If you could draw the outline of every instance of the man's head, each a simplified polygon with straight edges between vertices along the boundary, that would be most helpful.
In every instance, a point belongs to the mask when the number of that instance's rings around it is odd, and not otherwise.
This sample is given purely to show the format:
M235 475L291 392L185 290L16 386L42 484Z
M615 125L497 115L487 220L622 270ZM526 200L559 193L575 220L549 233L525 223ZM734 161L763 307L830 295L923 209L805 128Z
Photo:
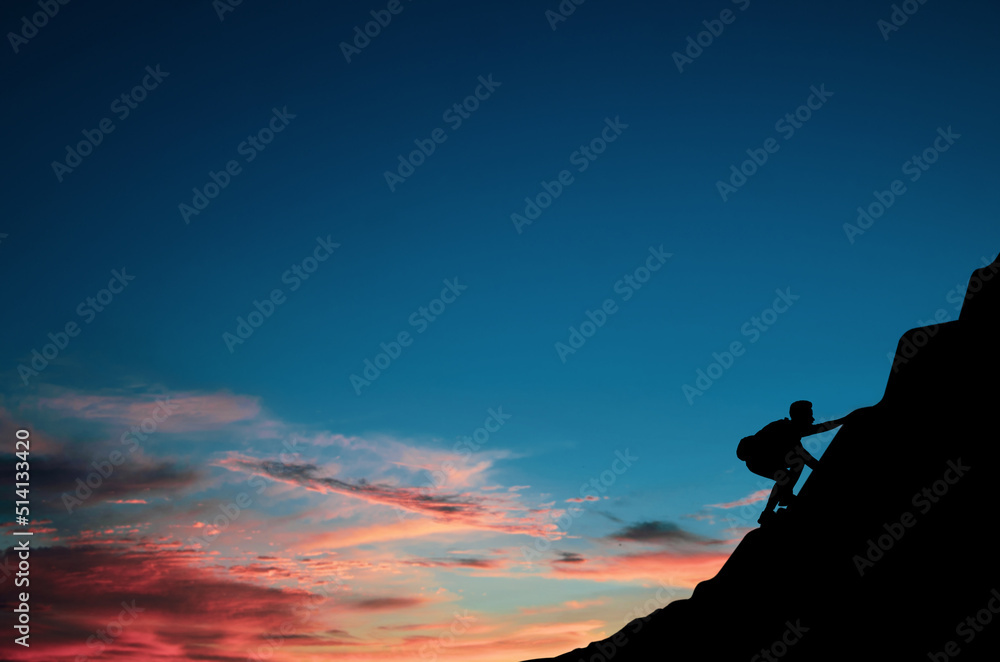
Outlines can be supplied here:
M812 425L814 419L812 409L812 402L803 400L794 402L790 406L789 411L790 417L792 421L806 425Z

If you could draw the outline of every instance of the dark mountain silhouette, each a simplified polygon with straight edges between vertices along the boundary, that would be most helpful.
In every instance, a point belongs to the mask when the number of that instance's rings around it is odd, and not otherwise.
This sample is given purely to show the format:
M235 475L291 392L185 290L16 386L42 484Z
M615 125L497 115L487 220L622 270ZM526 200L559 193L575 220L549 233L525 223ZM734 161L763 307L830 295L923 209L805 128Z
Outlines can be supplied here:
M739 660L938 660L1000 660L1000 567L997 562L1000 484L996 420L1000 355L1000 256L991 265L973 272L958 320L906 331L899 342L882 401L842 427L793 502L764 526L748 533L716 576L697 585L690 599L673 602L644 618L633 621L612 637L554 658L548 662Z

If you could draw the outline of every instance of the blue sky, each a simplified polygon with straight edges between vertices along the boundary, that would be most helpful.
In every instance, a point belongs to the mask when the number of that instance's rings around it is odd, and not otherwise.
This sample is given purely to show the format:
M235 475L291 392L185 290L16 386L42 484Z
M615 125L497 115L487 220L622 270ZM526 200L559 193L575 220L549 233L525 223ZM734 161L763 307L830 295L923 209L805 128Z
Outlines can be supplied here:
M587 1L553 28L546 16L558 3L402 3L387 25L348 61L340 46L387 3L240 4L220 16L212 2L65 4L26 42L8 39L3 72L8 211L0 229L0 266L5 276L1 406L9 425L27 426L82 461L103 455L125 422L160 395L185 401L185 422L166 425L144 450L146 461L199 467L198 477L153 489L137 483L134 511L90 502L78 517L59 510L60 483L37 505L54 527L50 544L82 545L88 531L146 521L150 527L116 543L126 550L144 535L176 535L164 503L193 505L219 498L281 452L281 439L298 433L314 466L256 512L264 523L301 516L301 528L281 531L291 560L310 532L384 521L387 505L312 482L320 476L352 485L380 480L397 489L421 487L496 408L511 416L479 449L452 460L457 472L440 494L513 495L490 509L536 517L582 508L540 563L553 565L573 553L599 567L599 578L538 578L532 605L606 599L577 630L549 635L548 654L609 634L657 577L614 572L642 552L698 559L709 539L728 551L757 518L725 521L727 505L762 489L734 453L738 439L785 415L792 400L811 399L817 419L835 418L880 399L898 336L942 309L957 318L954 290L999 249L994 212L997 84L996 7L986 3L926 3L890 32L892 4L691 3L681 6ZM483 576L438 570L432 579L509 632L539 624L540 615L519 613L514 598L471 594L501 590L527 534L446 532L354 548L386 560L500 549ZM596 504L566 502L626 450L638 458ZM223 339L278 287L284 301L233 352ZM71 321L81 329L43 370L25 380L18 369ZM358 394L350 380L404 331L412 342ZM239 171L188 224L180 209L232 160ZM575 353L560 357L557 347L609 298L615 310ZM744 350L702 394L688 398L683 389L736 341ZM71 173L52 168L105 117L114 126ZM511 220L564 171L573 179L529 226ZM379 609L354 635L377 660L380 627L414 615ZM133 278L100 313L81 315L77 308L123 269ZM384 175L438 130L434 151L391 189ZM862 234L844 228L893 186L901 192ZM621 281L658 253L670 255L626 301ZM599 543L640 523L653 523L658 536L609 549ZM711 26L723 30L679 71L674 55ZM16 1L2 9L4 31L17 32L38 5ZM768 159L726 196L718 188L750 155ZM466 287L426 326L412 318L456 284ZM417 591L417 584L355 582L358 594ZM125 118L112 104L146 79L147 88ZM339 246L325 260L310 264L319 239ZM479 92L460 125L446 112ZM268 127L282 127L257 149L244 141ZM293 291L288 269L317 267ZM596 140L599 152L583 165L579 150ZM934 159L916 177L912 157ZM309 515L343 512L318 524Z

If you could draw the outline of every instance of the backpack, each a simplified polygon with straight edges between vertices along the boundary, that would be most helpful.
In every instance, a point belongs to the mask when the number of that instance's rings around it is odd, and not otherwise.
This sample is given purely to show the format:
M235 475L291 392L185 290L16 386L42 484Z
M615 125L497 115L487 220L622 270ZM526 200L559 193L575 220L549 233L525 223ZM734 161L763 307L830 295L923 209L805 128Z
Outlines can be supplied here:
M781 420L770 423L755 434L741 439L736 450L737 458L744 462L751 461L775 454L775 451L781 451L782 442L787 438L788 423L791 421L787 417Z

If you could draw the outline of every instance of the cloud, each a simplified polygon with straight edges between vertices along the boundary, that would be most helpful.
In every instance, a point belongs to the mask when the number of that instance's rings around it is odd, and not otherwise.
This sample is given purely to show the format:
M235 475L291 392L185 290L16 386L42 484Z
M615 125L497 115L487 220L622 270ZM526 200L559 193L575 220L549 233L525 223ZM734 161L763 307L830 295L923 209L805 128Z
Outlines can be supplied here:
M621 626L587 619L608 616L578 582L645 583L674 573L683 581L705 578L714 558L698 554L601 556L586 549L550 553L549 562L527 567L511 533L556 540L555 515L598 497L554 501L552 495L531 496L527 476L505 481L491 473L498 459L513 456L499 448L461 455L435 440L432 447L380 436L356 437L304 430L263 414L257 398L217 394L183 393L184 407L158 429L206 433L166 439L158 448L181 447L192 454L192 470L175 459L132 453L89 501L102 507L57 520L65 548L43 548L37 559L52 587L67 587L66 596L40 591L39 608L45 610L45 627L69 633L64 641L38 631L57 645L33 650L34 659L70 662L79 654L97 658L86 639L116 617L122 600L135 598L147 611L101 658L238 662L296 615L296 608L324 587L343 580L345 587L308 624L298 625L270 659L275 662L322 657L379 661L418 658L422 647L452 633L454 605L476 609L479 622L439 653L441 659L524 659L567 650L592 639L595 629ZM54 469L42 482L68 489L94 469L88 463L108 456L93 453L100 444L127 452L117 437L149 415L152 395L116 393L85 396L62 393L45 399L44 411L67 420L67 455L47 453L37 458ZM529 592L536 579L561 579L539 598L539 609L555 604L554 618L510 619L510 603L471 601L466 576L499 578ZM672 524L643 522L627 525L610 513L591 511L611 520L620 538L649 543L684 539ZM183 547L187 536L214 532L223 505L228 507L241 489L254 500L204 549ZM282 438L297 440L293 462L275 462ZM272 479L264 492L255 492L243 482L252 475ZM221 449L243 449L238 453L206 456ZM241 473L212 472L213 466Z
M125 458L115 467L108 460L109 454L99 455L97 461L90 456L81 456L79 451L68 451L60 456L32 456L32 482L47 500L55 500L60 511L65 511L62 494L66 493L75 500L79 489L82 496L81 504L70 501L74 514L77 508L100 504L107 500L123 503L138 503L151 494L176 492L191 487L202 478L203 472L167 458L153 459L141 453L129 456L127 447L123 447L119 455ZM0 456L0 462L14 462L13 456ZM78 480L84 483L82 488Z
M594 510L592 512L605 518L613 522L618 523L623 523L623 520L608 511Z
M438 622L436 623L428 623L406 624L383 626L378 626L377 630L390 631L402 631L425 630L443 630L448 628L450 624L449 622Z
M471 557L459 557L457 558L435 559L423 559L407 561L403 561L404 564L426 567L434 567L455 568L459 567L485 569L493 569L501 567L503 565L498 559L486 559Z
M656 580L662 580L674 586L693 587L699 582L714 577L729 557L729 553L725 551L713 552L681 552L670 550L660 550L645 553L607 556L588 556L585 563L579 562L566 563L564 559L557 559L551 563L552 572L548 576L560 579L575 579L602 582L635 582L650 583Z
M770 488L758 490L744 497L734 501L706 505L697 512L680 516L687 519L706 520L711 524L716 524L716 518L721 516L714 509L730 510L736 508L748 506L767 499L770 493ZM743 510L743 518L746 519L746 512ZM723 521L730 521L726 518L722 517Z
M729 509L747 505L767 499L771 491L771 488L766 488L754 492L747 496L735 501L717 504L710 504L705 507L725 509Z
M496 460L509 457L510 453L500 449L483 450L470 454L467 450L463 453L418 445L383 435L376 435L370 438L351 437L324 432L308 435L293 435L298 442L303 442L302 448L316 449L337 448L339 458L349 458L351 469L372 475L378 472L387 476L387 469L396 469L395 477L420 475L420 484L433 488L464 489L486 484L486 475Z
M644 521L627 527L618 532L607 536L611 539L619 541L629 541L655 543L684 543L706 545L719 544L723 541L703 537L684 530L672 522Z
M305 536L294 548L301 552L326 551L401 540L408 540L432 536L439 538L446 534L474 533L479 527L464 526L453 522L437 521L424 518L412 518L407 520L378 524L369 524L358 526L341 526L332 531L326 531Z
M285 483L328 494L338 494L427 516L437 521L464 527L492 530L505 533L538 536L551 535L557 528L555 524L545 522L546 509L529 509L506 495L481 495L469 493L442 493L428 489L371 483L363 479L351 482L323 475L320 467L310 463L286 463L259 459L233 453L217 464L232 470L262 475Z
M380 598L369 598L351 601L349 603L352 608L364 611L379 611L407 609L420 606L429 601L425 598L417 597L384 597Z
M339 646L368 647L374 652L403 642L388 635L375 641L353 635L355 629L373 629L374 614L425 615L425 609L442 600L396 588L388 595L385 584L361 584L356 580L323 589L319 580L330 572L329 566L317 568L307 590L288 585L292 560L267 559L270 563L207 565L211 557L197 551L164 549L134 541L114 549L84 545L34 549L31 561L45 570L45 581L31 587L31 609L44 613L30 649L16 659L34 662L76 662L78 656L106 659L245 662L247 649L254 650L264 641L282 640L271 662L287 662L304 659L303 646L325 659L351 659L337 651ZM7 570L0 582L0 609L14 609L14 580L18 557L10 547L1 556ZM104 652L94 649L95 634L118 619L125 602L134 613ZM417 657L415 647L400 657ZM305 560L293 561L301 569ZM276 585L262 585L267 579Z
M314 598L329 599L297 589L264 587L230 578L209 568L197 567L198 556L191 552L161 550L157 552L119 551L89 547L52 547L34 549L31 562L45 569L45 581L31 585L31 608L45 614L30 648L17 658L25 661L72 662L77 656L138 659L191 661L211 659L236 662L246 660L245 649L258 646L263 635L274 631L284 622L292 623L307 641L322 642L326 639L309 631L313 627L329 628L320 615L307 624L302 619L302 608ZM7 576L1 581L4 611L13 609L13 576ZM111 643L102 643L95 634L111 630L109 623L123 624ZM17 564L16 552L9 548L4 555L4 563Z
M152 418L157 422L157 430L171 432L189 432L221 429L233 423L249 421L259 418L261 411L258 398L225 393L207 394L188 392L164 393L135 392L127 393L117 392L102 394L88 394L67 390L60 390L56 396L38 398L36 403L38 407L56 412L63 417L102 422L110 426L125 428L141 424L144 420Z
M571 600L565 601L559 604L540 607L522 607L517 610L521 614L533 616L543 614L564 614L568 611L587 609L600 606L608 603L608 599L600 598L589 600Z
M68 445L64 441L49 435L47 430L39 429L38 421L33 416L27 417L22 414L14 414L0 405L0 438L9 439L14 439L16 431L20 429L27 429L30 433L30 450L31 454L48 455L57 455L65 451ZM0 402L4 401L4 396L0 394Z

